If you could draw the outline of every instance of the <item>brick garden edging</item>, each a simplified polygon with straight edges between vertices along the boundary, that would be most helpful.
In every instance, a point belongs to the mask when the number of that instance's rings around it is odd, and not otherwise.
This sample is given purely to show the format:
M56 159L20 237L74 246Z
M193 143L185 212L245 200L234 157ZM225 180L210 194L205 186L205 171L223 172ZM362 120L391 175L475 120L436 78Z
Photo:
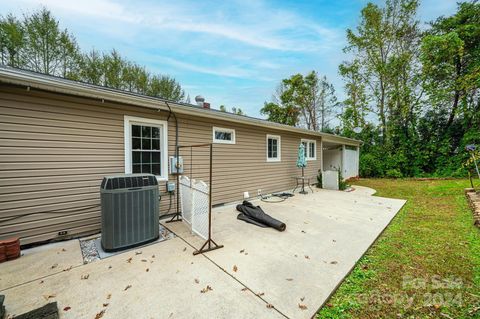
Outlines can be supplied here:
M474 223L475 226L480 227L480 193L475 192L475 189L471 188L466 188L465 191L466 196L468 200L469 204L473 211Z

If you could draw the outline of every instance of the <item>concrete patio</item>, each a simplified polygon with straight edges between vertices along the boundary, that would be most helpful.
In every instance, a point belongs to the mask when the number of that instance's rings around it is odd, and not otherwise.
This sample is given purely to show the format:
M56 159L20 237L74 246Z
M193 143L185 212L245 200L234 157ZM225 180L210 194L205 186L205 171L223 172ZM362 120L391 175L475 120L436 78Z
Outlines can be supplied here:
M259 203L266 212L288 224L285 232L257 227L237 220L234 206L215 208L213 216L214 240L226 247L197 257L192 255L193 250L200 247L204 240L191 234L182 222L165 225L179 237L123 253L84 265L82 259L78 240L46 245L25 251L21 259L0 264L0 294L6 294L5 304L9 315L22 313L56 300L61 318L93 318L104 310L103 318L311 318L400 209L406 201L372 196L373 190L357 186L355 191L349 193L316 189L313 195L298 195L281 203ZM208 285L213 289L202 293ZM89 279L82 279L87 274Z

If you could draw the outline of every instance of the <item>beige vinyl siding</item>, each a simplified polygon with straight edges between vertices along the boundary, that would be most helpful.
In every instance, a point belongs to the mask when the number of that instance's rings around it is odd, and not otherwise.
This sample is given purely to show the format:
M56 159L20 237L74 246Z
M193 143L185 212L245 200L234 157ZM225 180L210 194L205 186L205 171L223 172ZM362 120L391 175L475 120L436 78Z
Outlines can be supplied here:
M58 238L58 231L68 231L68 236L100 231L99 186L103 176L124 172L124 115L161 120L167 120L168 113L145 108L57 94L24 89L0 84L0 219L16 217L11 220L0 222L0 238L20 236L23 244ZM312 138L299 134L204 118L179 115L179 145L187 145L212 142L212 126L236 129L236 144L214 144L213 204L218 204L241 200L245 190L255 197L259 188L265 193L290 189L295 185L293 177L301 175L301 170L295 167L298 146L302 138ZM194 178L208 181L208 148L193 150L193 163L190 167L190 152L183 148L181 154L184 158L185 174L189 174L192 166ZM266 162L266 138L266 134L281 135L281 162ZM175 155L175 123L172 116L168 124L168 156ZM314 177L320 166L320 137L317 141L317 161L309 161L305 174ZM169 196L162 196L160 214L166 214L169 204ZM160 191L165 192L165 182L160 182ZM175 212L175 200L171 212ZM170 180L174 181L176 177L170 176ZM77 211L86 206L91 207Z

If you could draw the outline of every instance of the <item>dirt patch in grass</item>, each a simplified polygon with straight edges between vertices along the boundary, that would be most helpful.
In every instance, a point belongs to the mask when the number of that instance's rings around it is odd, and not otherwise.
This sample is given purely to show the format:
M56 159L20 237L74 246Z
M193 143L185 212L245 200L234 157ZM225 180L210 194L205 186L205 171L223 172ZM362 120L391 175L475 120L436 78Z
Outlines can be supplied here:
M317 314L318 318L480 318L480 232L473 224L471 215L463 191L469 185L467 180L401 180L367 179L354 182L355 184L370 187L377 190L376 196L407 199L405 205L382 235L361 260L321 311Z

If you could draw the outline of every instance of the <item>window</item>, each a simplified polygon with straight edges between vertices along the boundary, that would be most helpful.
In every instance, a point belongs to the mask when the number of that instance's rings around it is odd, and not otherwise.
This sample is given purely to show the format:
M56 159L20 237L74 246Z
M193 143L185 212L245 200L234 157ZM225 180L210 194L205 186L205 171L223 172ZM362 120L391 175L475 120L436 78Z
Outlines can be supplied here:
M305 154L306 160L316 160L316 141L314 140L310 140L302 139L301 142L304 146L305 150Z
M235 130L233 129L221 128L217 127L213 127L213 142L216 143L231 144L235 144Z
M167 180L167 142L167 122L165 121L124 116L125 162L125 173L147 173L155 175L160 180Z
M267 149L266 148L267 158L267 162L279 162L281 159L281 140L280 136L274 135L267 135L266 139L267 141L266 145Z

